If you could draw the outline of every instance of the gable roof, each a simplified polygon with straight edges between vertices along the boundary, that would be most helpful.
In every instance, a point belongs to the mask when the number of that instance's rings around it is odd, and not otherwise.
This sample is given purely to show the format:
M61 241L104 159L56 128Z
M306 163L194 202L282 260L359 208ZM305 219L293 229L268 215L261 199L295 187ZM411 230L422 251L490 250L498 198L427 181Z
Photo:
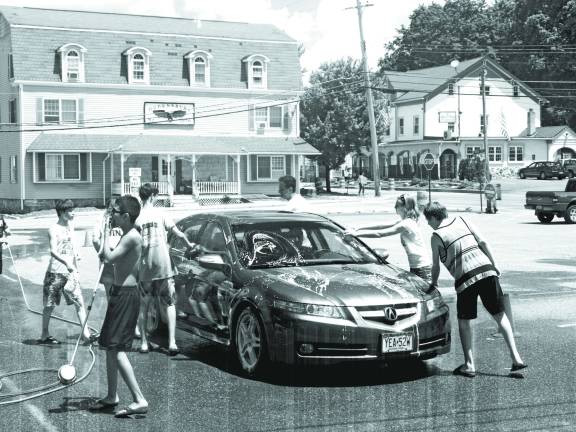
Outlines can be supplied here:
M573 135L576 135L574 131L570 127L565 125L559 126L553 126L539 127L535 128L535 133L531 135L528 135L528 131L529 130L525 129L517 136L522 137L536 138L545 139L552 139L558 136L564 132L567 132Z
M505 69L498 63L490 57L478 57L460 62L456 69L449 65L445 65L434 67L403 72L384 72L394 89L409 89L410 91L402 93L396 98L394 102L407 102L418 101L428 96L434 96L440 93L447 88L449 83L466 77L478 70L485 58L488 70L516 82L528 96L537 101L545 99Z
M18 25L59 28L109 31L116 32L132 32L144 34L156 33L161 34L194 35L193 36L273 41L280 42L296 43L296 41L274 26L266 24L255 24L240 22L219 21L211 20L199 20L188 18L167 17L88 11L46 9L23 7L0 6L0 12L11 25Z

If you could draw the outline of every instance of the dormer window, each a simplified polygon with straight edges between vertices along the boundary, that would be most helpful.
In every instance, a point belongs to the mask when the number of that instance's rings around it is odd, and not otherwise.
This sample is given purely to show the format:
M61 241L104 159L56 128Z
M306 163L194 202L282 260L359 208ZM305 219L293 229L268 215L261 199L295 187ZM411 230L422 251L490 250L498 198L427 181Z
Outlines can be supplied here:
M62 77L62 82L85 82L84 65L84 55L86 50L83 46L76 44L66 44L57 50L60 54Z
M243 60L246 65L247 71L248 89L256 88L254 89L261 88L265 89L268 87L267 76L267 66L269 59L262 55L251 55Z
M184 58L188 61L189 75L190 86L210 87L210 63L213 55L203 50L197 50L187 54Z
M148 84L150 80L149 75L149 69L151 53L148 49L145 48L133 47L123 53L127 56L128 74L128 83L137 83Z

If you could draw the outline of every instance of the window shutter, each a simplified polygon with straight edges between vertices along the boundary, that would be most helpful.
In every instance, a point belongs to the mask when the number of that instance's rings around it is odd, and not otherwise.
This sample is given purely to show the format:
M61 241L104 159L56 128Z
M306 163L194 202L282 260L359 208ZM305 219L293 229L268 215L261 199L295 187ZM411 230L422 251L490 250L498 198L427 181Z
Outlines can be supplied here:
M158 172L159 165L159 161L158 156L152 156L152 180L153 182L157 182L159 178L159 170Z
M45 181L46 179L45 166L45 153L38 153L36 154L37 160L37 177L38 181Z
M42 125L43 123L43 99L41 98L37 98L36 101L36 121L37 125Z
M286 155L285 158L285 175L292 175L292 164L293 156L291 155Z
M88 154L86 153L80 153L80 180L83 181L87 181L88 179Z
M248 113L249 130L252 131L254 130L254 117L255 113L254 108L255 110L255 105L251 104L247 106L249 110Z
M80 126L84 126L84 100L83 98L79 98L77 102L77 106L78 114L77 112L78 124Z
M283 107L283 109L284 114L283 117L283 131L286 133L290 133L292 128L292 119L294 111L288 106Z
M252 181L256 181L258 180L257 171L257 155L250 155L250 180Z

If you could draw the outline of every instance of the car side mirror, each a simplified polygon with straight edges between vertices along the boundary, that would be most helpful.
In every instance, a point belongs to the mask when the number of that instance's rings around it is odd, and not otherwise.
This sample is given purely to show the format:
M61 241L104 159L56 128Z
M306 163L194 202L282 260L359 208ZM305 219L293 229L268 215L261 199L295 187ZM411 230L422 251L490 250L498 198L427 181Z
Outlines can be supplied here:
M222 256L217 254L206 254L198 257L198 262L201 267L206 269L220 271L226 274L229 272L229 266L224 260Z
M389 256L389 252L387 249L383 248L377 248L373 250L379 258L383 261L385 261L387 260Z

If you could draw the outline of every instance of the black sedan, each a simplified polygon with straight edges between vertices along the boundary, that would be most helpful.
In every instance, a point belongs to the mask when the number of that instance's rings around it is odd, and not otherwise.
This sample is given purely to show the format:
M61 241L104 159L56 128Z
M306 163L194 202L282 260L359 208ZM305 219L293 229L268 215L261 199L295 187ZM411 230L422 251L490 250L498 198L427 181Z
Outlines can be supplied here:
M527 166L518 170L518 176L522 179L529 177L536 177L542 180L549 178L556 177L561 180L565 178L566 174L562 166L559 162L551 162L543 161L541 162L534 162Z
M387 263L385 254L368 248L361 240L345 238L343 227L322 216L279 211L273 212L236 211L222 214L199 214L181 220L177 226L192 240L209 252L193 257L182 240L175 237L170 240L171 256L179 274L176 279L178 319L178 327L232 348L242 369L249 374L256 373L268 360L287 363L416 358L427 359L450 351L450 328L448 308L437 289L430 293L428 284L410 273Z

